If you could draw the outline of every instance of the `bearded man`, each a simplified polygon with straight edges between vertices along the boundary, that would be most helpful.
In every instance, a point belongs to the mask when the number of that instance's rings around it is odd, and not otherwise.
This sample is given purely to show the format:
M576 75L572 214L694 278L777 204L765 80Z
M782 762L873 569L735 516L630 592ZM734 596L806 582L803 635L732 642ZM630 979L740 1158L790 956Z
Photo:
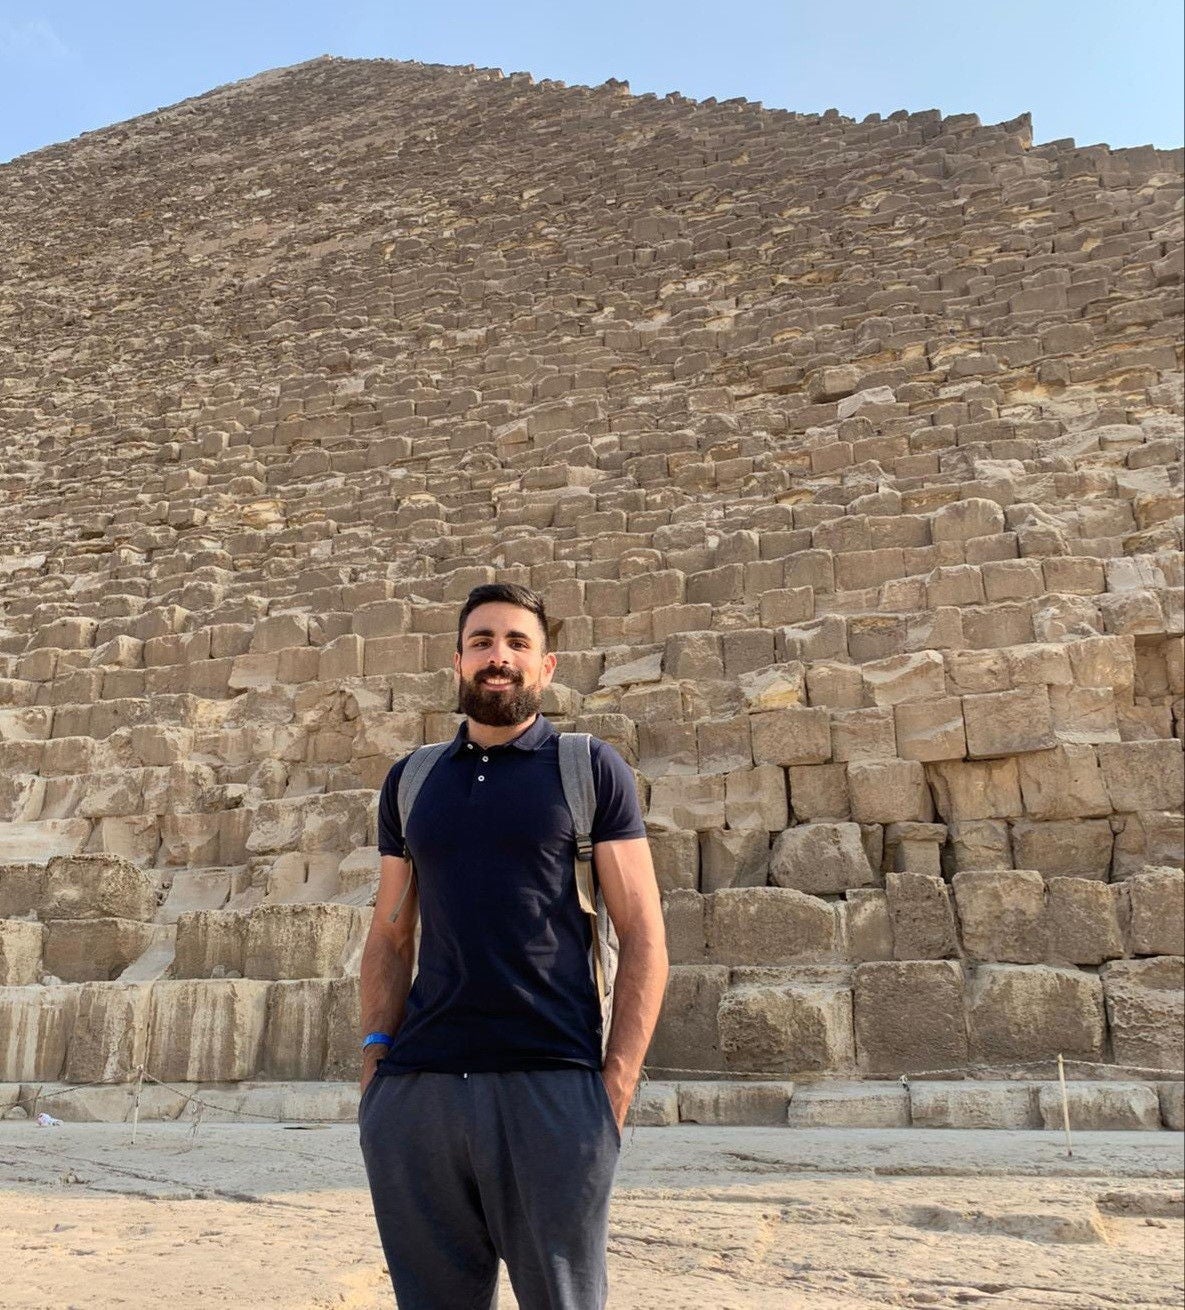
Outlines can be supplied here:
M527 587L497 583L473 589L460 613L454 666L463 725L426 767L410 808L400 783L415 753L395 763L381 790L379 814L380 884L360 970L363 1061L360 1137L381 1241L401 1310L485 1310L496 1305L499 1258L505 1262L521 1310L603 1310L607 1295L606 1254L609 1199L625 1120L659 1011L667 975L665 936L657 886L632 772L611 745L589 742L595 803L590 837L595 882L617 936L619 953L607 1047L603 1041L595 924L576 884L577 834L560 767L559 734L539 711L555 669L543 601Z

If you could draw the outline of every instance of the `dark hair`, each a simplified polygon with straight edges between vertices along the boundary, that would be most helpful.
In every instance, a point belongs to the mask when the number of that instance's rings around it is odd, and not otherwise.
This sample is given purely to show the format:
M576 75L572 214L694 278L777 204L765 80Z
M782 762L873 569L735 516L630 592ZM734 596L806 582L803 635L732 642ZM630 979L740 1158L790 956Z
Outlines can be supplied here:
M466 621L472 611L481 605L489 603L506 603L526 609L536 616L542 631L544 654L549 649L548 622L542 598L534 591L522 585L507 583L494 583L481 585L471 590L459 615L457 633L457 652L462 650L462 637Z

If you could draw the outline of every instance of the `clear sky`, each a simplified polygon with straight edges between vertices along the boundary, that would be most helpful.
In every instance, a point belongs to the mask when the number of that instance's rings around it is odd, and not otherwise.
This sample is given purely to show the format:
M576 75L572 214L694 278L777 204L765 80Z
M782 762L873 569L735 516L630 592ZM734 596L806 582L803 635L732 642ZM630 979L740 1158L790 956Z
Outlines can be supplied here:
M1185 38L1182 0L852 0L455 0L4 0L0 0L0 161L204 92L218 85L325 54L488 66L586 84L624 78L635 92L676 90L696 98L744 96L771 106L812 113L834 106L848 116L937 108L946 113L974 112L989 123L1031 110L1037 142L1072 136L1081 144L1181 146L1183 139L1183 50Z

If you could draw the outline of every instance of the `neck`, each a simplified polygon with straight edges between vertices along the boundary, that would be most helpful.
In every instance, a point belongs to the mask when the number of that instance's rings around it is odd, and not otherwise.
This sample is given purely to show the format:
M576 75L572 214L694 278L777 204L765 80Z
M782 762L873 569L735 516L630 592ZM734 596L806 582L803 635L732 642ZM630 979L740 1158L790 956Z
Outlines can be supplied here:
M533 714L529 719L520 724L504 727L492 726L480 723L468 716L466 721L469 740L480 747L487 747L505 744L519 736L535 722L539 715Z

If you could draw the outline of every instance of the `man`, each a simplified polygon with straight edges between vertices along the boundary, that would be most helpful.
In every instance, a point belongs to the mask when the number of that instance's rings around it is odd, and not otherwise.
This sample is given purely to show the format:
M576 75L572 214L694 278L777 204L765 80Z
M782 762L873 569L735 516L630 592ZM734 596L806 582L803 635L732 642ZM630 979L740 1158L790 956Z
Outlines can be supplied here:
M398 804L399 781L407 759L395 763L382 789L379 815L380 885L361 967L363 1050L361 1142L382 1242L400 1310L486 1310L496 1304L498 1258L505 1260L521 1310L601 1310L608 1294L605 1266L609 1197L625 1119L660 1008L667 975L665 937L658 892L632 774L620 755L604 742L591 743L596 809L591 832L595 875L620 944L610 1037L603 1059L600 1002L590 962L591 921L580 905L574 874L575 832L559 776L557 731L540 714L541 698L555 671L543 602L528 588L495 583L472 590L460 614L454 667L464 724L423 782L403 833ZM418 972L412 984L417 919L421 927Z

